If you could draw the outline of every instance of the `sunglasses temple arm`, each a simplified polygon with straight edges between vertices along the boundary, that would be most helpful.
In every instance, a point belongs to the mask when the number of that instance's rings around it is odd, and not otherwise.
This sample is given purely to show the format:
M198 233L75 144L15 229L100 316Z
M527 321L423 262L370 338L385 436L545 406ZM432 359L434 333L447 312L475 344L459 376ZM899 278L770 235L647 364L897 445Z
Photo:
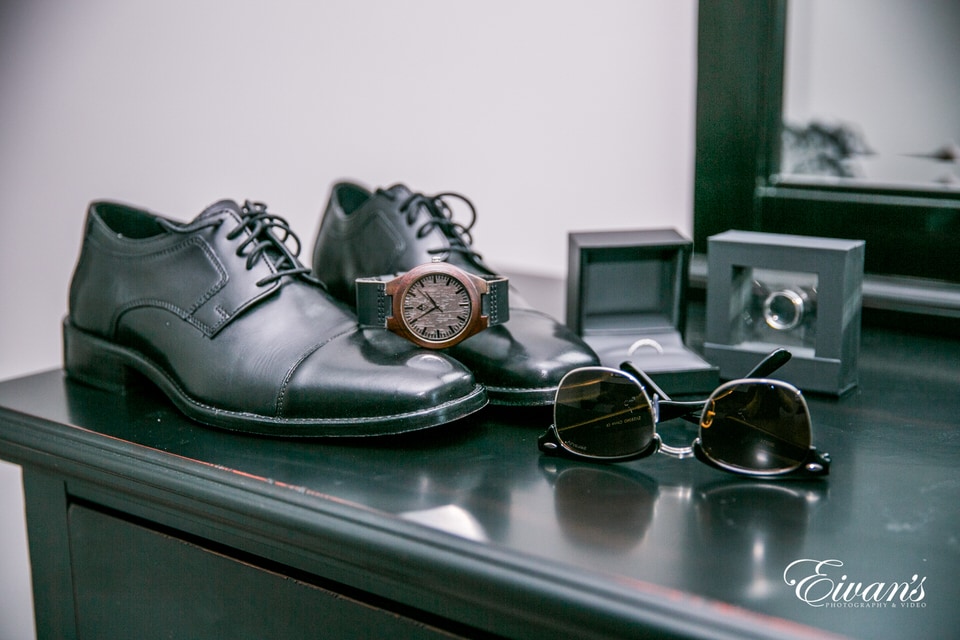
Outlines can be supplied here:
M662 401L670 401L669 396L650 378L648 374L632 365L628 360L621 364L621 369L626 371L639 380L644 386L651 396L655 394Z
M645 372L632 365L628 360L621 364L621 369L626 371L638 379L650 393L659 397L659 420L664 421L681 417L685 417L701 409L705 401L694 401L684 402L672 401L667 393L662 390ZM744 378L766 378L783 366L792 358L792 354L788 350L780 348L773 351L761 360Z
M698 400L696 401L667 401L659 403L659 421L664 422L678 418L682 418L694 424L699 424L700 415L706 400Z
M790 360L792 356L791 352L781 348L773 351L769 354L748 373L743 378L766 378L783 366Z
M669 395L656 384L649 375L634 366L628 361L621 364L621 369L626 371L638 379L652 396L655 395L659 397L658 406L658 419L662 422L681 417L687 418L689 416L692 422L699 424L699 416L690 415L701 410L705 401L674 401L670 399Z
M676 418L683 418L695 424L699 423L699 415L694 415L705 405L705 400L699 401L672 401L664 394L660 396L665 400L659 403L659 418L661 422ZM792 355L788 350L780 348L773 351L769 354L748 373L744 378L766 378L783 366L791 359ZM629 367L629 371L633 373L646 384L650 384L655 392L658 388L649 377L627 363L624 363L623 368Z

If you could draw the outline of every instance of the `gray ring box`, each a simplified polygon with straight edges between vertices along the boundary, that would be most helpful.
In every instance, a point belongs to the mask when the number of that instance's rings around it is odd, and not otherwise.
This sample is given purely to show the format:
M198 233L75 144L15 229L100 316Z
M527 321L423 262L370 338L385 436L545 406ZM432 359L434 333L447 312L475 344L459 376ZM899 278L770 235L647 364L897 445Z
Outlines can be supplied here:
M686 302L692 241L672 229L573 232L568 235L568 266L566 308L566 324L597 352L603 365L614 368L628 360L647 373L670 395L710 393L719 383L719 370L685 346Z
M860 341L863 273L865 241L739 231L727 231L708 238L708 268L706 332L704 347L705 356L720 366L720 375L725 378L739 377L752 368L763 355L781 346L791 351L793 358L775 375L804 390L841 395L854 388L858 383L857 362ZM768 331L759 337L746 335L744 328L745 307L757 280L770 272L813 278L816 283L816 306L811 338L798 344L791 332Z

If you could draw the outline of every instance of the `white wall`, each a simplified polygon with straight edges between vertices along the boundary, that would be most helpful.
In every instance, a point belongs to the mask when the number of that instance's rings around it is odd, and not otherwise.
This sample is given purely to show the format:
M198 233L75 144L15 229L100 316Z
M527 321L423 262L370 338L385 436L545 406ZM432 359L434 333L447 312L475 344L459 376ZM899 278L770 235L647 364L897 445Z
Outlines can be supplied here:
M221 197L260 199L289 219L303 241L306 262L330 183L343 176L379 186L402 180L422 192L462 191L480 210L474 240L489 263L500 268L563 276L566 266L566 232L572 229L670 226L691 233L696 0L488 0L481 2L358 0L294 1L166 0L162 2L6 0L0 10L0 380L60 365L59 321L66 311L66 290L78 250L85 205L94 198L121 199L185 221ZM30 598L17 467L0 466L0 603L0 639L32 637Z

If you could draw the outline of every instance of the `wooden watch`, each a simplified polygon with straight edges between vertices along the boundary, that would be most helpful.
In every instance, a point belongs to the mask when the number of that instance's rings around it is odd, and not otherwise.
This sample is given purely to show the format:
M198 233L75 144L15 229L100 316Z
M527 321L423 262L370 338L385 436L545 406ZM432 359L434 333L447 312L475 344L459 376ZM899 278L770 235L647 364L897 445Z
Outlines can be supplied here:
M361 326L388 329L422 347L436 349L451 347L491 326L501 324L509 319L508 292L508 281L506 277L474 275L448 263L435 260L399 275L391 275L356 279L358 319Z

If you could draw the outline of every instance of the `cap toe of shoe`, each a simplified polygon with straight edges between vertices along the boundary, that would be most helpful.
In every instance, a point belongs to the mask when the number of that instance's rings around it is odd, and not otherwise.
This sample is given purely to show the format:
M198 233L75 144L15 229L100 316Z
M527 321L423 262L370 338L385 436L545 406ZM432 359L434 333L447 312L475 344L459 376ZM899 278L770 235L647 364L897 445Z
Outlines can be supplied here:
M330 425L331 435L338 431L352 431L359 435L396 433L438 425L472 413L486 404L486 394L471 372L460 363L442 354L424 351L391 334L376 330L356 330L323 344L302 360L290 374L281 393L279 413L289 420L319 416Z

